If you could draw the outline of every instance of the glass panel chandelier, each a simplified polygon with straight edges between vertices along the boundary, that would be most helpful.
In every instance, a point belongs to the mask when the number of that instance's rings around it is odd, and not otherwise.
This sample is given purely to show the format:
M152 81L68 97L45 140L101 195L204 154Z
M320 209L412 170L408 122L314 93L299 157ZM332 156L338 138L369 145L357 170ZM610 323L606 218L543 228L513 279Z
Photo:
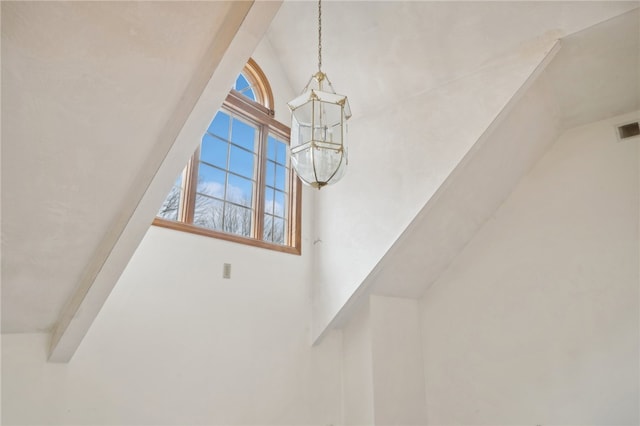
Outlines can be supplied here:
M336 93L326 74L322 70L322 49L321 0L318 0L318 71L311 76L301 95L288 103L292 113L292 119L290 145L290 155L292 165L297 174L304 183L318 189L335 183L342 178L346 170L347 160L347 120L352 116L347 97Z

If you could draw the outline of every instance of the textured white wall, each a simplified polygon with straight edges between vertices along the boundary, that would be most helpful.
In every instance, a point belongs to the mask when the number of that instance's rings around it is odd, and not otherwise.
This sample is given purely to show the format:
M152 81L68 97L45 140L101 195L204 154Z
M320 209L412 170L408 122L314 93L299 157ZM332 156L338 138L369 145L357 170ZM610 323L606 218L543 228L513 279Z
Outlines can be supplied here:
M418 299L412 299L376 296L372 296L370 300L372 364L374 391L374 412L376 425L425 425L427 421L425 402L425 381L422 348L421 329L421 317Z
M224 242L204 237L153 227L149 231L71 362L63 365L46 362L47 335L3 335L2 424L111 424L116 425L159 424L334 424L340 421L341 378L340 373L341 339L330 334L322 345L311 347L309 331L310 299L306 258ZM232 279L222 280L222 264L232 263Z
M595 123L566 132L523 181L445 273L423 298L423 328L428 416L429 424L601 424L639 424L639 355L638 141L617 142L613 126L638 114Z
M424 367L423 363L421 329L421 312L418 300L378 296L367 296L367 300L353 316L343 330L343 389L344 425L388 425L392 424L413 425L426 424Z
M343 417L345 425L374 425L374 390L372 362L371 322L369 308L369 303L365 303L342 331L343 341Z

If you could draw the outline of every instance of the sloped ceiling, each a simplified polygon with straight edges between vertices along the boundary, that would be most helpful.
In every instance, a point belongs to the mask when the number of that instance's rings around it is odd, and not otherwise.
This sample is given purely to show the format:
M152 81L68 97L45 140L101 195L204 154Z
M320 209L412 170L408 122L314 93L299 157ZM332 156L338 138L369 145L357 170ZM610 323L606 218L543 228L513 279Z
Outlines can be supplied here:
M515 1L511 2L419 1L327 1L322 3L322 55L323 69L332 81L337 92L348 95L355 119L395 104L469 74L503 56L527 47L541 37L562 37L623 13L638 6L638 2ZM267 34L294 89L301 90L317 66L317 2L286 1L280 9Z
M570 128L605 118L640 109L640 14L636 10L611 19L571 35L563 39L561 52L546 72L552 85L560 111L562 111L565 128Z
M106 234L123 232L116 224L118 215L140 202L128 200L130 189L137 185L147 185L139 178L145 173L153 175L155 168L147 170L149 157L166 155L165 141L171 137L176 111L211 44L237 9L251 7L251 3L206 2L2 2L2 333L50 331L79 284L80 279ZM246 58L235 58L239 70Z

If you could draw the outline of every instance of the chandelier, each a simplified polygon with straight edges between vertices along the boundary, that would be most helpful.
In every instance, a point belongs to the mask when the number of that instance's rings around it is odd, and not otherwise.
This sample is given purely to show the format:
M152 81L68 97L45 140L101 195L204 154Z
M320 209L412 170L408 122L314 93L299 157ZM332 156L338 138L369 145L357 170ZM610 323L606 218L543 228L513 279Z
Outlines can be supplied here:
M301 95L288 103L292 116L290 144L290 156L292 165L296 173L304 183L318 189L335 183L342 178L346 171L347 159L347 120L352 116L347 97L336 93L328 77L322 70L322 17L321 0L318 0L318 71L311 76Z

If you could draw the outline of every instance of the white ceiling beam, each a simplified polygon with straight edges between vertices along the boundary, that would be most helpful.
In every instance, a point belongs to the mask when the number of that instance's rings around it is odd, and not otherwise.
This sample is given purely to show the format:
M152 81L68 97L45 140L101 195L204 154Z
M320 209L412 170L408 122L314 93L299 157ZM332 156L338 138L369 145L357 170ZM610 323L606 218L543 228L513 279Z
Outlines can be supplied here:
M212 41L206 53L191 79L190 83L175 108L173 118L164 128L154 150L150 152L145 164L141 164L140 171L128 193L123 196L121 214L115 218L83 273L75 293L62 312L53 331L49 358L50 362L68 362L76 351L148 229L169 187L184 165L211 119L211 111L216 111L222 103L237 74L242 68L263 36L281 5L281 1L255 2L232 2L222 26Z

